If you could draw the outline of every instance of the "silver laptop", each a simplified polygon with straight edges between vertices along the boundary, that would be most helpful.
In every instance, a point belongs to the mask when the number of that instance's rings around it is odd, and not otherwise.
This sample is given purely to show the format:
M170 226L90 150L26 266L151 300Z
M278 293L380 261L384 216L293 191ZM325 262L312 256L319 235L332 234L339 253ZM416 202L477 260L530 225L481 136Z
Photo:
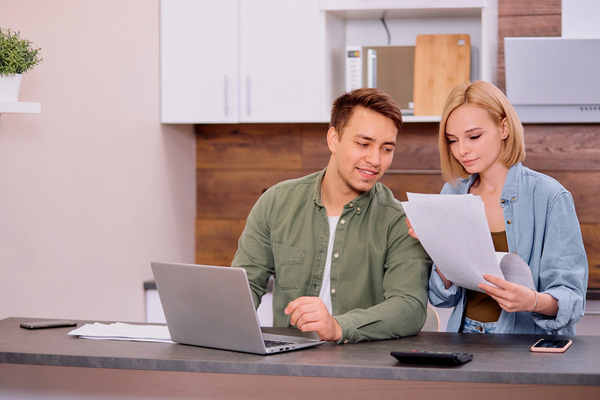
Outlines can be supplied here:
M317 338L268 334L262 332L245 270L240 268L186 264L153 262L151 266L171 338L175 342L184 344L260 354L268 354L299 349L325 343Z

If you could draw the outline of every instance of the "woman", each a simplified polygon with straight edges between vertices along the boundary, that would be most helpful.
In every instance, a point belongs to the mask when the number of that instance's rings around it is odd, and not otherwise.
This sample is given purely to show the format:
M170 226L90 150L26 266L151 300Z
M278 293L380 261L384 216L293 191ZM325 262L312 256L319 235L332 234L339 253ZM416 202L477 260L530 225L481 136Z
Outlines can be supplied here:
M436 307L455 307L449 319L447 330L452 332L570 334L575 334L575 325L583 316L587 284L588 266L580 229L571 194L552 178L524 167L521 162L525 157L523 128L513 108L501 91L489 82L478 81L463 83L454 89L447 100L442 116L439 131L439 145L443 178L447 182L442 189L443 194L471 194L481 196L496 251L507 251L517 253L530 267L537 290L509 282L499 277L484 275L484 279L490 283L478 285L485 293L461 288L446 279L441 271L434 266L429 281L429 300Z

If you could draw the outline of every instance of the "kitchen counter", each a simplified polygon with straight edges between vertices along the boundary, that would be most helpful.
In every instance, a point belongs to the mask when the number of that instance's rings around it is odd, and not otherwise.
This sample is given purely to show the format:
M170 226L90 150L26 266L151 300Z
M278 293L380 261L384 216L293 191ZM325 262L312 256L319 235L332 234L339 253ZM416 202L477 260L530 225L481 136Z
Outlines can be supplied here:
M26 330L19 327L20 322L31 319L9 318L0 321L0 389L10 387L14 390L26 390L32 375L19 387L9 383L11 373L23 372L26 366L35 367L38 373L46 367L57 367L53 373L59 378L61 368L85 369L87 374L97 370L110 370L112 374L127 371L145 371L160 374L197 373L191 376L216 376L220 374L236 381L260 381L259 377L289 377L279 382L287 382L284 387L292 388L296 378L315 378L328 385L339 382L337 393L347 390L350 397L363 385L379 383L379 387L391 389L402 383L419 382L419 387L433 389L443 381L445 389L460 393L460 388L472 390L502 384L506 389L517 390L529 388L535 393L545 390L551 395L566 395L575 389L578 397L600 393L600 362L599 358L600 336L572 336L573 344L564 354L531 353L529 347L542 336L536 335L490 335L426 332L407 338L342 345L328 343L313 348L265 356L175 344L80 339L66 334L74 328L58 328L38 330ZM390 355L390 351L405 351L422 350L446 352L468 352L473 354L473 360L461 366L449 367L402 364ZM246 390L244 397L251 398L252 391ZM499 394L506 396L507 391L499 390ZM281 331L276 328L264 328L273 331ZM267 398L263 392L258 398ZM78 326L88 322L81 320Z

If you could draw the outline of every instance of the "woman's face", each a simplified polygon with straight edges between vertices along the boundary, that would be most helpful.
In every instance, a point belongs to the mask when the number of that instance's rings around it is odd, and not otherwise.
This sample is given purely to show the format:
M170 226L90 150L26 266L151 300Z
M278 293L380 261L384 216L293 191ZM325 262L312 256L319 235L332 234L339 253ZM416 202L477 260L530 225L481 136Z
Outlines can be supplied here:
M460 162L469 174L478 173L484 173L497 164L503 165L499 160L502 150L502 141L508 137L508 131L504 120L502 126L496 125L487 110L481 107L465 104L455 109L448 118L446 124L446 138L450 149L455 159Z

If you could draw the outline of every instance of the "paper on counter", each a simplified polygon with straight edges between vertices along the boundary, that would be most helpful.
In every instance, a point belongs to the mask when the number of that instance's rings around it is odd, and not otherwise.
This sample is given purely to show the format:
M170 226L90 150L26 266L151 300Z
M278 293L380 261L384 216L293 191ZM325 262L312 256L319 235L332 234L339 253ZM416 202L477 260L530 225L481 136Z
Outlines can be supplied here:
M479 196L469 195L451 195L406 193L409 201L401 203L411 224L421 243L436 265L448 280L462 287L482 292L477 285L481 283L491 284L483 279L484 274L500 277L510 281L502 272L496 254L485 214L484 204ZM518 268L520 272L516 275L531 274L529 267L524 263L526 271L513 262L510 266L513 271L511 276L515 276L514 269Z
M170 338L170 334L166 325L138 325L122 323L118 322L109 324L96 323L92 324L86 324L68 333L70 335L74 335L86 339L113 340L147 341L151 342L174 343Z

